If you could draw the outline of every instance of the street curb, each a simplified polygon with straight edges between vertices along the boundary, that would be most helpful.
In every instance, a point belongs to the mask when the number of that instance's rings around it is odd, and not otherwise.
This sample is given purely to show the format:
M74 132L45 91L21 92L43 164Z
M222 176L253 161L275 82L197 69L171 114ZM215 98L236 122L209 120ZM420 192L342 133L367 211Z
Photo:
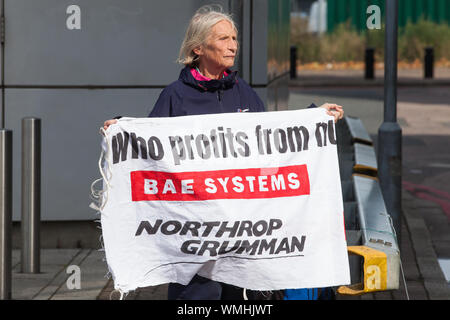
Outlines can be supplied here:
M379 79L368 80L363 78L359 78L351 77L353 78L341 77L306 77L304 78L290 79L288 85L290 88L303 87L374 87L384 87L384 79L379 78ZM397 82L397 86L402 87L411 87L418 86L422 87L443 86L450 86L450 79L405 79L400 78Z

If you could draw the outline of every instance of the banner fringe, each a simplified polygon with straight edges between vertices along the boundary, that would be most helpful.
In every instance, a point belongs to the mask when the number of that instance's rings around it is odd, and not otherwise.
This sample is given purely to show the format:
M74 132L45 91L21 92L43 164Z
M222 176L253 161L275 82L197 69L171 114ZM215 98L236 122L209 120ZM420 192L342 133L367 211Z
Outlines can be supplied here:
M94 201L90 203L89 207L96 211L95 215L100 215L104 214L102 211L107 202L108 198L108 191L111 187L109 180L112 176L110 169L110 164L106 156L110 149L109 141L106 137L106 131L102 128L100 128L100 133L103 138L102 150L98 162L98 166L100 173L102 177L93 181L91 185L91 189L90 198ZM107 262L103 238L103 234L99 235L99 240L101 248L97 250L104 253L102 260L103 261ZM101 219L97 219L93 222L97 224L95 228L102 230L101 225ZM123 300L124 292L120 290L113 290L110 295L110 301L113 291L120 291L120 300ZM110 279L112 275L110 271L108 270L104 277ZM102 182L102 186L100 188L95 186L100 182Z

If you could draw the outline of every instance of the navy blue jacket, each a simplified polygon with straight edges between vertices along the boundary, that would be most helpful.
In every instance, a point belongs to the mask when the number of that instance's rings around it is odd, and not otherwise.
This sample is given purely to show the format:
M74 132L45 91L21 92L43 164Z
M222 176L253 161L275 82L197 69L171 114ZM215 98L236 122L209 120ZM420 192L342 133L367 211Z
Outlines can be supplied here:
M208 114L238 112L246 111L251 112L260 112L264 111L264 104L253 89L242 79L237 76L237 72L229 72L227 76L219 80L201 81L195 79L190 70L190 67L185 67L181 72L178 80L172 83L162 91L149 117L170 117L190 115Z

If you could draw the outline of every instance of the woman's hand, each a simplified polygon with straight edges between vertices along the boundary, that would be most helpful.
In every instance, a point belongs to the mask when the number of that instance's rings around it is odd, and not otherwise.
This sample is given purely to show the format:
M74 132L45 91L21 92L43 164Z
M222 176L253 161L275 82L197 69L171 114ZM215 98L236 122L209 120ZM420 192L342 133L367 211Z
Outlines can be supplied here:
M335 121L335 123L339 120L343 118L344 114L344 110L343 110L342 106L335 104L326 103L319 107L322 108L323 108L327 110L327 114L333 116Z
M117 123L118 120L116 119L111 119L106 121L105 121L103 125L103 129L106 130L107 130L108 127L113 124Z

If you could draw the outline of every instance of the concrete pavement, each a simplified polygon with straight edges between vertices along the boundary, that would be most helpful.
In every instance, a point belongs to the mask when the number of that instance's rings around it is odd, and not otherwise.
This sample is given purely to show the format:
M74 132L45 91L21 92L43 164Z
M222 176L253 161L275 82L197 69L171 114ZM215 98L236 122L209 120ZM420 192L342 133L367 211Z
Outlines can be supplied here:
M27 274L21 273L20 260L20 250L13 250L12 295L12 300L96 300L109 280L106 278L107 270L106 262L103 261L104 256L104 252L93 249L41 249L41 255L40 274ZM79 278L79 287L77 282Z

